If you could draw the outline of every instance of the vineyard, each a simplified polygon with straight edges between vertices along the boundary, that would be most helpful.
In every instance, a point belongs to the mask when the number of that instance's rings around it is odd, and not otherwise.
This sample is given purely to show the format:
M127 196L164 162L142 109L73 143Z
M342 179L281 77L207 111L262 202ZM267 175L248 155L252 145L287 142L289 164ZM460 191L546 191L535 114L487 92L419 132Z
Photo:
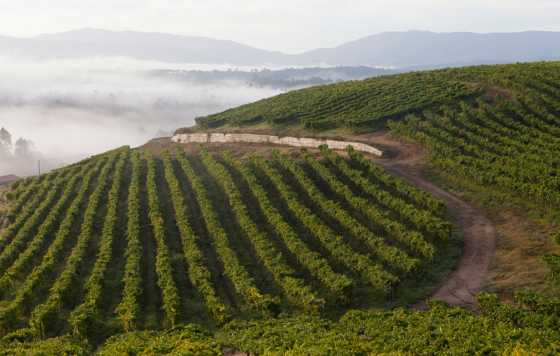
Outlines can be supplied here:
M298 134L341 135L357 135L383 129L390 130L392 135L419 143L428 151L435 175L454 186L471 191L485 191L485 202L492 201L536 211L548 217L557 233L560 205L560 62L531 63L457 68L397 75L305 89L288 93L198 119L195 129L213 130L241 128L274 131L290 130ZM560 256L556 252L543 257L556 274L560 274Z
M430 149L434 163L444 172L462 176L477 182L482 185L491 185L519 196L527 197L548 207L560 206L560 115L560 91L552 100L556 100L556 108L540 106L538 102L531 102L529 97L521 97L519 105L506 102L493 106L481 100L472 106L463 102L453 107L445 107L438 111L425 111L418 115L407 116L406 120L390 122L390 127L396 134L416 140ZM547 97L541 93L543 102Z
M95 351L96 355L215 355L232 354L234 350L243 350L253 355L269 354L312 355L362 355L379 354L432 355L436 354L457 355L485 354L496 355L557 355L560 351L560 320L557 314L559 300L539 297L529 293L519 293L514 304L500 303L494 295L482 294L478 298L482 314L476 315L459 308L451 308L439 303L433 303L428 311L420 312L401 309L390 311L349 311L336 321L311 315L294 316L255 320L236 320L217 330L210 330L199 325L189 324L167 330L143 330L113 336ZM34 354L41 355L89 355L93 353L90 346L82 340L68 335L34 342L20 342L4 345L0 353L8 355Z
M419 109L452 102L458 99L476 96L480 91L479 87L450 79L451 76L440 72L424 72L382 77L360 81L353 81L332 85L320 86L287 93L206 117L196 119L198 126L208 129L225 125L236 126L246 126L265 122L273 126L281 126L298 124L308 130L324 130L342 127L358 130L382 126L387 118L398 117Z
M273 130L295 129L312 133L323 133L342 129L344 133L365 132L385 128L388 120L402 119L409 114L419 114L426 110L437 110L446 105L454 105L461 101L472 103L479 99L494 102L501 99L514 101L519 96L525 97L542 109L558 109L558 74L560 70L560 62L549 62L445 69L378 77L359 81L352 81L336 84L320 86L294 91L204 117L197 118L197 127L203 130L259 126ZM179 134L186 130L178 129Z
M6 339L29 335L39 339L67 334L83 337L103 338L119 331L170 328L186 322L220 325L240 315L274 316L283 313L310 313L316 315L349 307L389 304L398 294L400 284L428 271L436 262L442 248L453 243L451 224L445 219L445 210L441 202L385 173L362 155L349 148L347 159L323 146L320 154L300 151L287 155L274 150L270 156L237 157L229 153L212 154L205 151L193 155L180 151L166 151L157 156L149 152L122 148L40 177L30 178L13 185L9 194L14 204L8 218L10 223L2 235L0 255L0 330Z
M469 218L461 225L448 200L443 201L387 172L399 172L403 152L374 160L351 148L337 153L323 145L318 151L281 147L277 151L263 144L182 144L159 141L134 150L125 146L41 176L19 180L1 194L9 207L4 208L0 238L0 354L220 354L243 350L252 354L479 354L558 354L560 342L560 301L558 295L560 264L558 222L560 202L560 62L458 68L396 75L298 90L198 119L197 126L177 132L224 131L273 133L289 129L294 135L331 137L339 135L368 144L390 132L392 142L415 147L428 162L411 162L412 172L446 189L439 190L468 206L467 202L482 206L479 216L493 210L523 209L522 218L539 220L547 229L547 236L535 236L540 248L523 250L523 257L537 259L549 275L536 282L551 285L546 296L526 290L513 290L505 303L493 294L470 295L479 315L432 300L423 312L409 307L430 294L453 267L461 250L461 236L454 230L475 223ZM481 201L467 194L479 189L488 195ZM507 251L507 234L498 236ZM546 238L556 247L544 250Z

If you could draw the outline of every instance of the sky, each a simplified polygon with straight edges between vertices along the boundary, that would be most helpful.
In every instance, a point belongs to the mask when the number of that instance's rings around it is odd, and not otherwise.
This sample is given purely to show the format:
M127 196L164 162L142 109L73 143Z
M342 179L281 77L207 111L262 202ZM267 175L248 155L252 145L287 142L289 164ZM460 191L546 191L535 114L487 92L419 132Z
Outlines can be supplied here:
M348 41L385 31L428 30L438 32L512 32L530 30L560 30L560 0L554 0L326 0L168 0L0 0L0 34L23 37L86 28L97 28L111 30L131 30L201 36L232 40L260 48L295 53L320 47L332 47Z

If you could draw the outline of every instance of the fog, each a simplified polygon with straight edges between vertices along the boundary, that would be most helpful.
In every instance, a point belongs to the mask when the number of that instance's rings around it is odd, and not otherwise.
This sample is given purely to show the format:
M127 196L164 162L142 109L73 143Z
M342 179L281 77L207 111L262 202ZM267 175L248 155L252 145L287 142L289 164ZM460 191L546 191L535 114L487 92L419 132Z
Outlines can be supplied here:
M18 158L0 158L0 175L12 174L27 175L36 174L39 159L44 170L73 162L91 155L124 145L138 146L152 138L171 134L176 128L193 125L195 117L215 112L265 97L278 94L280 90L254 87L240 82L222 82L205 84L181 81L155 76L149 71L156 69L228 69L224 66L190 65L186 66L165 64L124 59L105 59L59 60L37 62L0 59L0 125L10 132L14 141L21 137L33 142L35 151L28 159Z

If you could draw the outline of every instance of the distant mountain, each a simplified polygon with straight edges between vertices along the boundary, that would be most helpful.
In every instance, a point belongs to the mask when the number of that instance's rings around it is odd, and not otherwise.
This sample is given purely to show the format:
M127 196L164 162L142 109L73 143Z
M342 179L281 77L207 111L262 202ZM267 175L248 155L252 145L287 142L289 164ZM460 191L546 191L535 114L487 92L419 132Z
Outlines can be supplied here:
M42 59L63 58L104 57L129 57L137 59L167 62L190 63L207 63L216 64L225 63L237 65L253 65L264 64L281 61L287 56L279 52L275 52L258 49L231 41L199 37L183 36L167 34L125 31L109 31L93 29L83 29L73 31L19 39L7 37L0 37L0 54L5 53L11 54L21 58Z
M410 31L406 32L386 32L367 37L332 48L312 50L299 56L300 60L307 63L320 62L331 64L351 66L356 65L366 65L389 66L402 68L411 67L422 67L455 66L477 64L491 64L546 60L560 59L560 32L532 32L480 34L472 33L436 33L424 31Z
M309 66L321 64L337 66L373 66L403 68L423 68L491 63L501 63L560 59L560 32L532 32L479 34L475 33L436 33L424 31L388 32L377 34L331 48L324 48L293 55L259 49L231 41L199 37L127 31L110 31L91 29L79 30L24 39L0 36L0 54L10 54L23 58L67 58L119 56L166 62L223 64L256 66L263 65L294 65Z

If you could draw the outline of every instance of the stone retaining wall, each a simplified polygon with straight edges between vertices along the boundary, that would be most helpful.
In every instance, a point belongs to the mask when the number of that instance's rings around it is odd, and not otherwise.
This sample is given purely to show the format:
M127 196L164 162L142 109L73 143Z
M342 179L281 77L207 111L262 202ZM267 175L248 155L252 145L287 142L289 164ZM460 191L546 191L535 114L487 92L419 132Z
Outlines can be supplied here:
M173 142L182 143L249 143L272 144L283 145L295 147L310 148L317 148L322 145L326 145L335 150L343 150L351 145L355 150L379 156L383 155L382 151L376 148L366 144L358 142L316 139L312 138L283 137L268 135L246 134L202 133L193 133L191 134L177 134L171 138Z

